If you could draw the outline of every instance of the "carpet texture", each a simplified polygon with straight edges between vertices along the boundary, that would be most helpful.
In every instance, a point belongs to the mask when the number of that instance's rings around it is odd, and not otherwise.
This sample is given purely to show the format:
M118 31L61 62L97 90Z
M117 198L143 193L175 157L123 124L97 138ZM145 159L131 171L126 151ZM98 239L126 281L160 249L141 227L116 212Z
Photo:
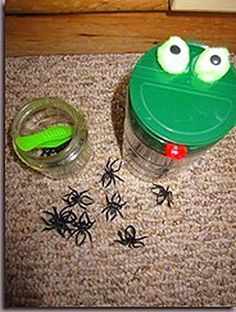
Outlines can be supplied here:
M159 183L172 190L174 202L171 208L165 203L159 207L155 203L155 198L150 190L152 183L143 182L129 173L124 164L120 171L120 176L126 181L104 190L99 182L108 157L121 158L120 147L121 142L126 88L131 70L141 54L113 55L100 55L61 56L6 58L5 83L5 126L6 130L5 155L5 283L6 305L13 307L187 307L223 307L236 306L236 264L235 260L236 216L236 190L235 186L236 166L234 151L236 130L231 131L227 136L189 166L173 177L160 179ZM14 116L24 103L34 98L45 96L58 96L84 111L88 122L92 156L85 169L75 177L66 180L54 181L26 169L12 152L9 130ZM61 197L69 191L68 185L78 190L89 189L95 203L88 208L90 218L97 221L90 231L92 238L92 246L89 241L80 247L76 246L74 239L66 240L54 231L41 232L45 225L41 219L43 209L49 210L54 206L61 208L64 204ZM135 225L138 236L146 235L144 248L130 249L113 241L118 238L117 232L129 224ZM106 221L105 215L101 213L106 204L105 194L112 195L117 189L127 203L122 210L124 218L118 217L111 222ZM78 214L82 213L82 208L73 208Z

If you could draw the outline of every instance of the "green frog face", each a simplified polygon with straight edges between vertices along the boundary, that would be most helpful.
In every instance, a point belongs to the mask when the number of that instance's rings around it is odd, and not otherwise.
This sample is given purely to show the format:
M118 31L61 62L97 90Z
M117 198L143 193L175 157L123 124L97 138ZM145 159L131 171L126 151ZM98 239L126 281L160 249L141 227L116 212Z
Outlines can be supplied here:
M189 151L213 144L225 136L234 126L236 122L236 71L229 59L229 51L225 48L215 48L193 42L187 42L176 36L172 36L166 41L150 50L142 56L132 72L129 89L130 111L137 135L154 147L156 141L166 144L172 143L186 146ZM165 150L165 145L157 148Z
M218 80L222 78L228 71L230 69L229 52L226 48L219 48L207 47L198 55L194 59L190 59L190 48L188 44L178 36L171 37L165 42L157 49L157 58L158 62L162 69L168 73L173 74L178 74L187 73L191 69L196 76L202 81L210 83ZM192 69L190 62L194 63Z

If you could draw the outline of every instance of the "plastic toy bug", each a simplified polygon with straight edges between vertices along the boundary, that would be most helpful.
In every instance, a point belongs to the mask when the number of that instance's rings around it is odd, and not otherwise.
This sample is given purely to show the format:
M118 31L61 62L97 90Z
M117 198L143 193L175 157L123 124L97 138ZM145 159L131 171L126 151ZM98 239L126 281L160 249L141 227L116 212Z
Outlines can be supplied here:
M119 230L118 233L120 240L115 240L115 242L117 242L123 245L125 245L129 247L130 248L137 248L145 246L145 244L140 240L142 240L148 237L147 236L143 236L138 238L134 237L136 236L136 230L133 225L129 225L125 228L124 232L124 236L122 232L122 231Z
M172 203L173 205L173 196L172 191L169 190L169 186L165 189L164 187L160 185L154 184L154 186L155 187L151 188L152 194L153 192L156 196L156 201L157 205L161 205L165 200L167 200L167 204L170 208Z
M69 225L70 225L75 221L77 217L76 217L75 213L70 210L66 210L66 207L64 208L59 212L58 212L56 207L52 207L53 211L53 212L48 211L44 211L42 212L50 216L51 217L47 220L42 217L41 218L48 227L46 227L41 231L55 230L59 234L64 237L67 232L70 234L71 233L71 229Z
M107 205L106 206L102 211L103 214L106 210L106 217L107 221L112 221L117 215L118 213L123 219L123 216L120 210L122 209L122 207L128 202L123 202L122 204L122 199L120 194L118 193L120 192L117 192L112 195L112 196L110 200L106 194L106 201Z
M94 203L94 200L89 196L85 194L90 190L85 190L79 193L74 189L69 186L71 192L65 195L62 199L66 202L68 206L66 207L71 207L76 205L77 203L81 208L86 210L88 206Z
M120 180L120 181L124 182L124 180L116 174L121 168L122 163L121 160L117 168L114 168L114 165L120 160L118 159L113 160L115 161L111 161L111 158L109 158L104 169L105 169L105 173L102 176L102 177L100 181L102 184L102 186L106 188L113 182L114 185L116 185L116 180Z
M86 211L84 211L78 220L72 222L72 224L74 228L70 234L68 238L68 239L70 238L76 233L75 239L76 245L81 246L85 241L88 236L89 241L92 242L92 238L90 233L89 230L93 225L96 221L95 219L93 222L90 220L88 215Z
M42 151L41 156L46 157L47 157L51 156L56 155L68 146L71 141L72 140L68 140L68 141L57 147L53 148L43 148Z

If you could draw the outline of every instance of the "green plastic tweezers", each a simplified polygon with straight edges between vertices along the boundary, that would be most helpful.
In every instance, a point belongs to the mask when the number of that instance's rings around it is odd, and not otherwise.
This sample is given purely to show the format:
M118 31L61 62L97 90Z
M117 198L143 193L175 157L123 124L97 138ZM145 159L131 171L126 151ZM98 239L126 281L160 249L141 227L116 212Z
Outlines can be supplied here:
M26 152L30 151L37 148L55 148L59 146L67 141L72 138L74 131L74 130L73 126L69 125L60 125L56 124L49 127L39 132L29 135L23 136L19 136L15 138L15 142L19 149Z

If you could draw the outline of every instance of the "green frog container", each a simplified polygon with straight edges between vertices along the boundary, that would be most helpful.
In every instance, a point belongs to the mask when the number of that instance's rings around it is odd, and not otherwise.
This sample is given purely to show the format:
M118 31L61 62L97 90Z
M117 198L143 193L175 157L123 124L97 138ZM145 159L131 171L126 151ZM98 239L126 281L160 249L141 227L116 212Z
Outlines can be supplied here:
M156 46L143 55L133 69L128 88L123 146L123 155L128 168L131 172L145 180L151 180L175 173L180 168L194 158L208 149L225 136L236 125L236 70L230 62L226 73L215 81L204 81L196 72L196 65L202 54L209 47L198 43L186 42L189 50L189 57L188 64L182 73L174 74L163 70L163 66L158 62L157 53L158 49L161 45ZM220 60L213 49L211 60L218 64ZM207 69L207 62L203 67L203 71Z

